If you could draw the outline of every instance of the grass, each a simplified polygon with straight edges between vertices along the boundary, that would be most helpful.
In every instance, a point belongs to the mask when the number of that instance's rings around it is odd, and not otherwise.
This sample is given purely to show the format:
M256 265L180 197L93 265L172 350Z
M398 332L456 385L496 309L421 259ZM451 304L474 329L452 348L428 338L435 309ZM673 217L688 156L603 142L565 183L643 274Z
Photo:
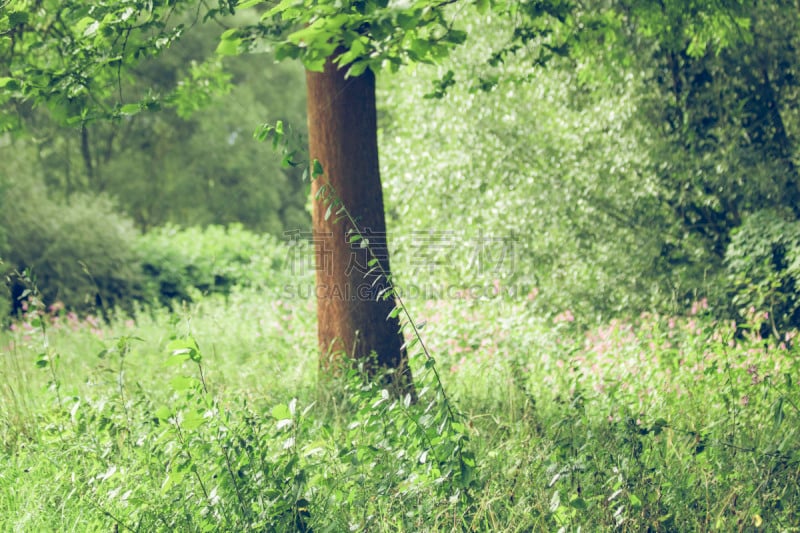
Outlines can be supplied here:
M686 317L644 316L585 329L568 312L543 317L533 298L489 298L410 302L445 388L434 378L434 364L414 356L419 402L413 405L365 382L356 368L336 380L317 379L314 302L236 290L228 299L210 298L176 310L147 310L107 320L31 312L0 335L0 531L604 531L796 531L800 528L799 355L791 332L784 340L761 339L749 329L715 321L701 303Z

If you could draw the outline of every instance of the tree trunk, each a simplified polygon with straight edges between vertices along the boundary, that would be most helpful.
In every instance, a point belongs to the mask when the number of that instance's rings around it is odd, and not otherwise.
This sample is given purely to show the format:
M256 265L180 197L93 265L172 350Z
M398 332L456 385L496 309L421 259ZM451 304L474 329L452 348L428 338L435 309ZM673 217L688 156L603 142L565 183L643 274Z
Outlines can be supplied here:
M336 372L344 356L365 362L372 375L381 369L394 369L394 374L388 378L402 391L414 392L398 319L388 317L394 307L394 298L383 299L378 296L388 284L385 274L390 272L382 191L379 172L374 74L368 70L360 76L345 79L344 71L337 68L329 57L323 73L307 71L309 148L311 160L319 160L325 174L312 181L314 199L320 187L330 183L334 195L355 219L359 231L368 241L371 255L358 242L350 243L352 224L346 219L337 220L336 209L326 218L328 207L321 198L314 201L313 222L316 268L318 328L318 338L321 355L320 366L323 373ZM368 263L373 255L380 263L383 272L372 270Z

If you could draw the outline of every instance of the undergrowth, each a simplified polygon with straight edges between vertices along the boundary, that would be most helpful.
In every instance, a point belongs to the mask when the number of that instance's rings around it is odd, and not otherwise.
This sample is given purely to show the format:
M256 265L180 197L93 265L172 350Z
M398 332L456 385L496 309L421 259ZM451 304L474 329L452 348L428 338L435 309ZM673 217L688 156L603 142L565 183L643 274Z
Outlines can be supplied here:
M115 318L79 318L33 306L0 337L0 529L27 531L471 531L711 531L797 531L800 494L798 359L793 333L779 340L759 338L757 314L750 325L716 323L699 304L694 315L683 317L649 316L586 330L575 325L570 313L544 318L533 302L507 298L414 302L434 361L419 357L412 361L419 398L397 397L366 379L357 365L335 380L317 380L312 301L299 299L264 304L255 293L239 292L224 300L206 298L176 313L156 311ZM436 367L453 398L446 403L431 369Z

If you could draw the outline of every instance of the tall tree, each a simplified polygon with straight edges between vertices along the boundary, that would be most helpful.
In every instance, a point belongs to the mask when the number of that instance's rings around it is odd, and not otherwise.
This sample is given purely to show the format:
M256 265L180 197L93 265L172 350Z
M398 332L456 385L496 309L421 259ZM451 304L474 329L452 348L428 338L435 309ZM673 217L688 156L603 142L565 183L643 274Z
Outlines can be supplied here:
M413 390L404 341L391 292L390 271L378 154L375 73L387 65L394 69L410 61L433 61L464 40L465 34L454 29L445 17L443 7L450 2L418 2L409 8L389 8L387 2L375 1L337 3L286 0L264 13L261 26L231 30L224 34L220 49L221 53L238 53L254 40L279 28L284 38L277 46L277 56L301 59L307 69L307 98L310 162L322 172L312 184L314 196L313 227L316 256L318 336L322 368L327 371L339 364L344 355L366 362L371 372L387 369L394 371L392 379L401 390ZM254 1L242 5L249 6L259 3Z
M411 382L398 317L392 313L394 302L381 296L390 285L387 276L390 272L382 191L379 171L374 74L368 70L358 77L346 78L345 71L337 67L333 57L326 61L323 72L307 71L309 146L310 157L320 162L325 174L325 180L316 179L311 186L317 200L314 207L313 226L317 263L318 335L323 367L335 362L338 354L348 354L358 359L369 358L374 351L378 365L385 368L400 369L407 387ZM329 216L324 199L324 187L330 187L337 200L350 215L337 222L337 218ZM373 256L380 264L372 262Z

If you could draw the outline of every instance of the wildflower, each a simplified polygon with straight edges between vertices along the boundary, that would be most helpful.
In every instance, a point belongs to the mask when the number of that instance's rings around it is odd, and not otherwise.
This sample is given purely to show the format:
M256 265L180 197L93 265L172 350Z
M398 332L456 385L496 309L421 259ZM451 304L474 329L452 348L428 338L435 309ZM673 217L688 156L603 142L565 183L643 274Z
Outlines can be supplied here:
M565 311L557 315L553 320L554 323L567 322L572 322L575 320L574 316L570 310L565 310Z
M707 298L703 298L699 301L693 302L690 314L695 315L699 313L700 311L708 309L708 303Z

